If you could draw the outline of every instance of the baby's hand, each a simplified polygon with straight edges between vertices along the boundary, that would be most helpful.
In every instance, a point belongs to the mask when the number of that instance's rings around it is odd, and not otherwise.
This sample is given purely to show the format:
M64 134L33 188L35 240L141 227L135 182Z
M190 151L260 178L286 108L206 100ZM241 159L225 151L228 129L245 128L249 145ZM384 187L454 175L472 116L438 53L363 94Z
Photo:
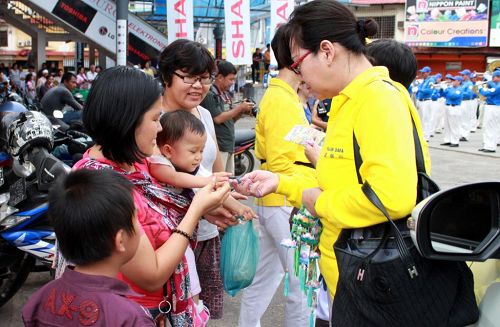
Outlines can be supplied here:
M243 204L239 203L239 204L237 207L233 208L232 207L234 216L241 216L246 220L250 220L257 217L256 213L254 212L252 208Z
M217 172L212 174L212 179L215 183L228 182L231 175L231 173L225 172Z
M255 213L251 207L245 205L242 211L242 215L245 219L246 220L250 220L254 218L258 218L257 214Z

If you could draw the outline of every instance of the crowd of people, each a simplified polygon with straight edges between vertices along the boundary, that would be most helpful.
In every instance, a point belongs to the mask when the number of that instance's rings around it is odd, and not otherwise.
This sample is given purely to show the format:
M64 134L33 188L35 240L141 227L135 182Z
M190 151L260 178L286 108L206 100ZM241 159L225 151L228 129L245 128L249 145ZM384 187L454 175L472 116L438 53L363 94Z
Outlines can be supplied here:
M465 68L454 76L450 74L443 75L439 73L433 75L430 67L426 66L419 70L421 78L416 80L409 89L415 95L415 99L424 130L424 134L427 141L436 134L443 134L442 146L459 147L459 142L467 142L471 133L476 133L478 129L482 129L483 146L478 150L487 153L496 153L497 144L500 144L500 70L486 73L477 73Z
M417 73L416 58L407 46L392 40L380 40L367 44L366 39L377 34L378 26L373 19L357 19L345 5L331 0L314 0L296 8L287 23L279 27L264 53L257 48L253 56L252 81L259 82L258 67L263 63L269 70L271 48L277 61L278 77L272 78L258 108L255 153L261 169L234 180L234 123L244 115L251 115L255 105L249 101L233 102L230 91L236 81L237 69L227 60L216 61L208 49L199 43L183 39L172 42L161 52L157 71L147 62L143 68L118 66L100 71L97 67L61 74L58 88L48 87L57 81L47 69L26 74L17 87L36 95L43 91L41 102L66 97L76 87L90 90L84 107L74 105L94 143L68 176L60 179L50 192L49 213L59 244L55 261L56 279L33 294L21 313L26 326L49 324L67 325L78 320L82 325L204 327L209 320L223 317L223 289L220 266L221 232L240 221L259 217L259 259L253 283L242 292L238 326L257 327L286 272L294 270L294 253L281 246L282 240L291 238L290 217L301 205L321 220L323 228L319 243L320 255L319 266L324 281L318 302L320 325L353 326L375 323L354 312L347 299L334 301L340 275L333 246L342 229L360 228L386 222L386 217L366 198L361 186L369 181L392 217L407 217L415 206L417 190L414 137L421 141L426 172L431 170L426 140L444 128L444 145L456 146L478 127L484 129L484 152L494 152L499 141L500 70L492 73L492 80L477 86L486 103L477 117L478 104L469 79L475 77L468 69L442 83L439 74L432 76L429 66L421 69L422 79L412 83ZM290 273L283 325L300 327L310 325L310 308L298 277ZM326 133L323 146L310 141L304 146L286 141L285 137L296 125L321 129ZM239 201L247 196L255 197L255 210ZM17 86L17 76L13 65L7 76ZM363 161L356 167L356 145ZM417 107L409 98L415 92ZM45 105L53 109L60 104L50 103ZM422 325L433 325L431 319Z
M54 64L48 65L44 62L37 72L33 65L29 65L23 69L17 62L8 67L4 63L0 63L0 79L1 83L7 83L10 90L24 96L30 101L41 101L48 90L59 85L63 82L63 77L65 73L64 69L60 68L56 68ZM76 87L80 89L89 89L97 75L102 69L101 67L91 64L88 69L80 67L77 74L74 74L76 79Z

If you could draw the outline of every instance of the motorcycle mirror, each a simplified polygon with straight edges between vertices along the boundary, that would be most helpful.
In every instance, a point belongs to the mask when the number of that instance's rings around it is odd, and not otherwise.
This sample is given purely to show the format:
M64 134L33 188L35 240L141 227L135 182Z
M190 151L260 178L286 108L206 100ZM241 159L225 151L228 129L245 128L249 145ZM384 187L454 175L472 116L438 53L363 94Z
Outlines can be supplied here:
M58 119L62 119L63 117L64 116L62 111L60 110L54 110L53 113L53 117L57 118Z
M32 163L28 161L23 161L25 162L21 163L18 157L13 159L12 165L12 169L16 176L23 178L27 178L28 177L35 171L35 167Z
M463 185L454 188L438 192L425 199L415 207L408 221L408 225L413 241L422 255L430 259L465 261L483 261L490 258L500 259L500 182L483 182Z

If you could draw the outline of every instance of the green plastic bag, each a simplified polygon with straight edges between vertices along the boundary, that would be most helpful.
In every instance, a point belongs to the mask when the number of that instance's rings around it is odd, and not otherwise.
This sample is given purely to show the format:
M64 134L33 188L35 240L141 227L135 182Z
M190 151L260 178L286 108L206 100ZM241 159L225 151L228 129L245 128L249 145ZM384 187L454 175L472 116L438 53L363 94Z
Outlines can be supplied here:
M242 221L237 225L227 228L223 237L221 244L221 264L220 268L224 289L230 296L235 296L237 292L249 286L252 282L255 275L259 256L259 241L258 236L253 227L253 221Z

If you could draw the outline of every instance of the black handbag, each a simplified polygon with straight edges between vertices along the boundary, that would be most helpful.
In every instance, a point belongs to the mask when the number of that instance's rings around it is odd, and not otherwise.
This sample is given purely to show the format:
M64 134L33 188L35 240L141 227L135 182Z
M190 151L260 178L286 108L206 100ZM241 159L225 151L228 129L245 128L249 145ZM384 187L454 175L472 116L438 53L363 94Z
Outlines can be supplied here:
M464 262L438 261L423 258L413 244L405 219L392 220L381 201L367 182L363 183L359 171L361 160L358 144L353 133L355 160L359 182L365 195L386 217L388 222L360 229L343 229L334 245L339 272L339 278L332 308L332 326L433 326L464 326L478 321L479 313L474 294L472 273ZM413 129L418 176L417 199L419 201L439 190L438 186L426 174L421 146L414 122Z

